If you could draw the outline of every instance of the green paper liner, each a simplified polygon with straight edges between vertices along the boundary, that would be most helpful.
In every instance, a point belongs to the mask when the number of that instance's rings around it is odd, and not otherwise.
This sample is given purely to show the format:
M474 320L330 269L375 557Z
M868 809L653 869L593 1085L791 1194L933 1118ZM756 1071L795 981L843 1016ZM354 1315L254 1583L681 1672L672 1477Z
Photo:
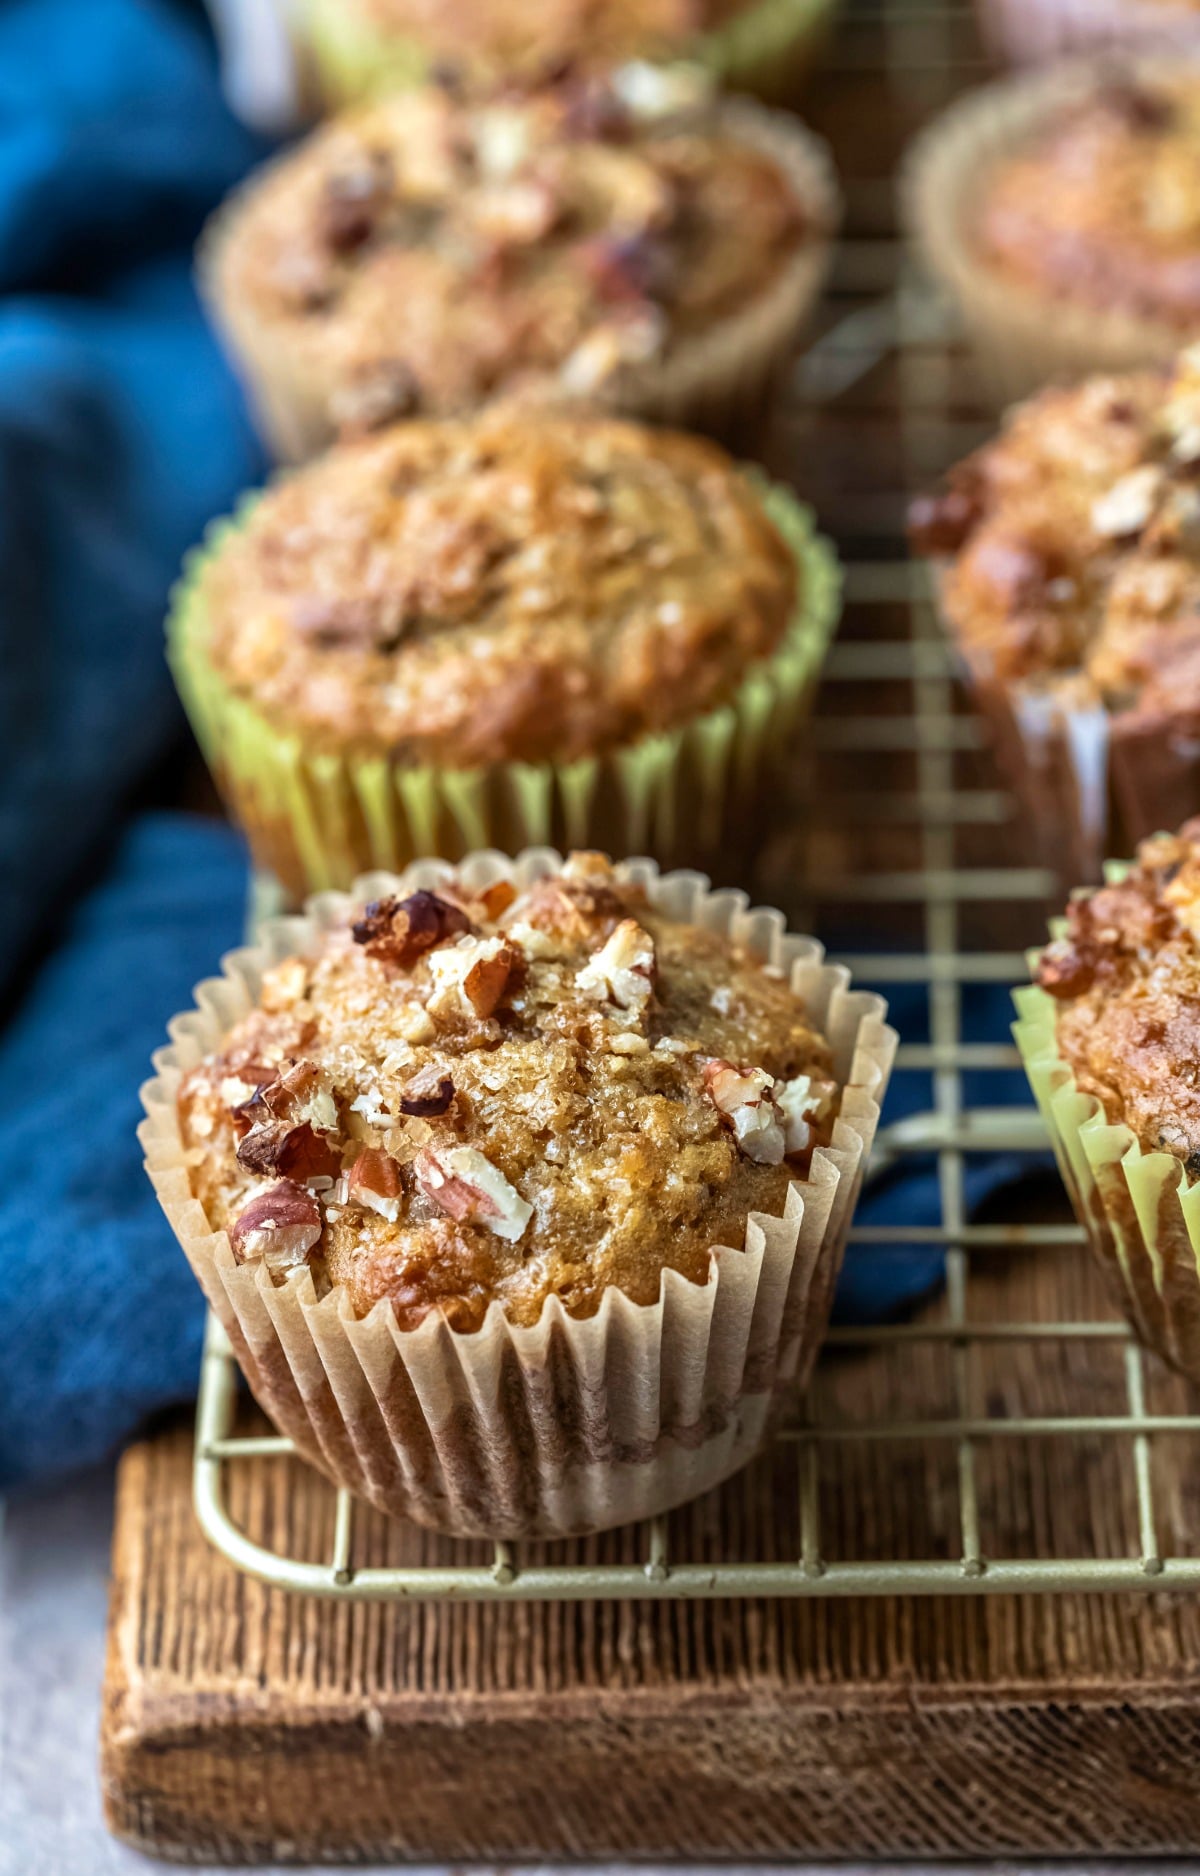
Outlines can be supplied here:
M1034 983L1013 993L1019 1016L1012 1030L1073 1206L1117 1301L1139 1340L1192 1379L1200 1382L1200 1182L1189 1181L1181 1161L1168 1151L1145 1152L1127 1124L1110 1122L1098 1097L1080 1090L1069 1065L1058 1052L1055 999ZM1114 881L1126 870L1122 863L1110 863L1105 876ZM1032 975L1041 953L1033 951L1029 959ZM1061 921L1050 929L1057 936Z
M348 886L357 875L373 869L399 870L421 854L454 859L473 849L555 845L623 852L651 851L664 860L711 856L776 767L807 711L840 610L841 574L833 549L814 529L813 516L782 488L762 482L763 504L792 549L798 568L799 607L778 651L752 668L729 703L674 729L598 757L567 764L509 763L467 770L399 766L380 754L307 753L299 736L276 728L254 705L230 690L206 656L201 574L244 515L217 524L186 566L167 623L168 661L201 748L232 816L243 826L257 864L271 870L294 901L309 891Z
M725 98L716 104L715 125L776 161L811 220L797 251L746 305L717 320L710 329L680 341L660 360L622 366L590 401L644 421L708 432L753 455L756 436L768 427L781 383L826 279L842 212L835 166L826 145L792 117L743 98ZM244 192L252 192L264 172L258 171L227 200L207 224L196 251L198 291L244 385L261 437L281 462L303 462L329 445L337 434L328 409L338 386L336 363L298 343L294 320L264 313L240 280L238 243Z
M720 83L772 100L785 99L804 79L821 54L841 0L753 0L744 11L680 49L680 55L706 66ZM418 39L379 32L344 0L303 0L295 15L293 29L307 88L315 105L332 110L374 93L419 84L427 78L431 61Z
M270 921L255 946L227 957L223 976L197 986L195 1007L175 1019L142 1096L147 1115L140 1130L149 1177L194 1273L231 1340L257 1400L302 1453L336 1481L385 1511L455 1534L510 1538L580 1534L656 1515L718 1484L754 1456L782 1404L806 1379L825 1329L847 1232L874 1136L897 1042L880 996L852 988L846 967L828 964L817 941L790 933L779 911L748 907L744 894L711 891L702 874L659 874L652 861L633 860L622 868L666 915L722 935L784 971L829 1043L843 1096L830 1147L815 1150L808 1176L793 1180L780 1214L749 1212L741 1241L712 1247L704 1284L665 1270L656 1302L640 1305L610 1286L595 1316L577 1321L552 1297L533 1326L513 1326L494 1301L477 1331L456 1334L436 1312L413 1330L401 1330L386 1299L357 1319L338 1285L319 1298L307 1266L276 1285L262 1264L237 1265L225 1231L214 1232L192 1191L176 1106L181 1079L255 1003L265 966L301 949L318 930L345 917L349 901L335 893L312 899L304 917ZM494 852L469 855L462 874L477 890L502 877L522 886L561 869L561 856L542 849L509 860ZM439 885L447 868L426 860L398 878L377 873L357 883L356 900Z
M957 309L977 357L985 389L1000 405L1019 399L1051 381L1072 381L1094 372L1122 372L1171 360L1188 338L1184 327L1029 286L1010 278L979 251L974 241L974 214L981 186L996 164L1020 150L1037 131L1080 98L1093 93L1111 66L1084 58L985 85L957 100L916 138L905 159L899 186L905 223L931 274ZM1162 60L1131 61L1130 76L1143 69L1149 77Z

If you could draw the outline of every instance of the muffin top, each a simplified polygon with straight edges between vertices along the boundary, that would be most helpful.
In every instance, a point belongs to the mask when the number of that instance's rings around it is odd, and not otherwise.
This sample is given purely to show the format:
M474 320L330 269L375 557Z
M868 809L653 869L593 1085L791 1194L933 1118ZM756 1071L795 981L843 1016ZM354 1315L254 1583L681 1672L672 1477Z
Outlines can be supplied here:
M307 1263L320 1290L343 1285L357 1314L387 1297L404 1329L440 1308L455 1329L476 1329L494 1299L516 1324L532 1324L552 1294L577 1318L594 1314L611 1284L639 1303L656 1302L664 1268L705 1283L711 1245L742 1246L749 1211L782 1212L790 1180L807 1173L813 1148L829 1141L840 1098L828 1048L780 971L716 935L667 918L599 856L583 853L519 893L504 880L474 895L454 882L361 906L299 955L266 971L259 1004L181 1083L177 1111L193 1189L214 1229L227 1229L239 1262L264 1260L274 1278Z
M1076 897L1069 907L1067 933L1043 951L1036 979L1055 998L1057 1043L1080 1088L1098 1098L1109 1120L1127 1124L1145 1151L1167 1150L1183 1161L1189 1178L1200 1176L1200 1083L1195 1070L1200 1053L1200 819L1188 822L1177 834L1158 834L1140 845L1136 862L1122 881Z
M1160 321L1190 332L1200 315L1200 73L1184 65L1122 78L1115 70L1088 95L1059 110L1016 153L996 164L984 188L976 222L978 243L989 262L1015 281L1054 297Z
M666 728L725 702L751 665L781 641L796 599L797 564L751 483L716 445L605 418L496 410L473 420L414 421L347 444L273 484L202 569L198 590L208 657L227 683L312 746L386 753L392 760L460 768L498 761L573 760Z
M608 79L573 77L538 92L507 91L470 103L436 85L387 97L337 116L250 185L213 254L219 298L234 323L249 313L327 396L330 423L358 432L400 415L466 411L499 391L553 389L572 396L600 394L631 369L660 361L769 289L813 232L813 216L778 161L738 126L746 117L711 107L706 82L694 71L633 64Z
M942 598L967 655L979 675L1140 716L1200 711L1200 348L1181 354L1174 371L1098 377L1071 389L1049 389L1014 409L1000 436L953 469L941 494L914 503L909 520L916 547L946 560Z
M698 36L745 10L749 0L357 0L354 12L380 41L410 41L431 59L473 72L541 72L567 60L585 65L610 64L641 55L662 57L686 51Z

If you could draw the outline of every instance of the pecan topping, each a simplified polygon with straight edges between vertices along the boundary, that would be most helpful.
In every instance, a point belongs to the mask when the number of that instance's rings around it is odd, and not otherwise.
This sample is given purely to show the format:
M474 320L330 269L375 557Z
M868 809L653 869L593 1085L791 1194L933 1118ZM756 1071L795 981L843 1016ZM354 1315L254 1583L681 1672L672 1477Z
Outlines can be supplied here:
M399 1112L404 1115L423 1118L436 1118L447 1112L455 1097L455 1086L450 1076L442 1074L431 1065L419 1072L407 1085L398 1102Z
M391 167L386 152L374 152L358 167L331 175L326 182L320 211L320 232L325 243L335 254L349 254L364 244L374 232L390 191Z
M462 985L463 993L480 1020L490 1017L505 997L516 988L526 969L524 958L510 946L503 945L493 956L481 956L466 973Z
M534 1210L484 1154L473 1148L461 1146L448 1148L427 1147L413 1161L413 1170L421 1191L455 1222L478 1222L497 1235L512 1242L521 1238Z
M1038 984L1054 997L1065 1000L1073 998L1086 992L1094 981L1094 969L1088 959L1066 938L1054 942L1044 950L1039 961L1036 975Z
M509 880L499 879L476 896L488 919L498 919L513 903L517 897L516 888Z
M263 1260L273 1269L288 1269L303 1263L322 1235L321 1211L314 1196L288 1178L252 1199L228 1229L235 1258L241 1263Z
M340 1152L306 1122L296 1125L274 1118L269 1118L252 1127L238 1143L236 1154L239 1163L250 1170L260 1173L277 1173L302 1182L317 1177L335 1175L340 1168Z
M670 248L652 232L641 230L634 233L597 236L583 245L581 259L601 299L619 301L667 298L674 283L674 271Z
M655 951L652 937L632 918L620 920L604 944L575 975L576 987L583 995L614 1003L619 1008L639 1011L644 1009L652 995L655 967Z
M411 367L402 359L377 359L342 386L330 401L330 412L337 426L348 435L364 435L396 419L413 414L421 405L421 387Z
M731 1128L740 1151L758 1164L778 1165L784 1157L786 1148L785 1117L773 1097L776 1087L775 1079L759 1068L741 1069L721 1058L709 1058L703 1068L705 1090L724 1123Z
M363 916L352 927L353 939L366 949L368 956L409 969L423 955L453 936L472 931L471 922L460 907L427 890L419 890L403 900L393 897L367 904Z
M955 553L962 547L982 517L983 507L981 490L960 482L939 494L916 497L909 505L907 520L909 539L914 549L920 553L935 557Z
M397 1218L402 1187L398 1164L381 1149L366 1147L361 1150L349 1171L346 1190L348 1198L392 1221Z

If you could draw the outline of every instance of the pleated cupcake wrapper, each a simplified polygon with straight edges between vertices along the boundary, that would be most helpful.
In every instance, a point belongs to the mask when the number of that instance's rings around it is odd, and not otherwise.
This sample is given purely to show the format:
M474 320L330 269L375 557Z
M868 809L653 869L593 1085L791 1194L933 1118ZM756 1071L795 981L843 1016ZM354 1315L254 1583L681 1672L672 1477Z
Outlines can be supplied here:
M722 100L715 113L718 127L773 158L789 178L813 225L798 252L746 307L722 319L709 332L680 342L664 360L623 368L594 401L628 415L676 427L699 429L735 437L764 417L826 278L841 209L835 170L826 145L790 117L742 98ZM337 379L293 339L291 323L260 315L237 277L237 240L244 195L236 190L208 224L197 251L198 288L242 378L264 439L280 461L302 461L321 451L334 437L334 426L327 412ZM243 187L253 191L257 177Z
M700 37L689 50L689 58L708 67L719 82L772 99L787 97L820 54L837 9L837 0L754 0L720 27ZM419 84L428 76L430 61L419 41L378 33L341 0L303 0L295 14L296 44L314 104L334 108L369 94Z
M1072 702L1069 697L997 679L986 656L963 645L943 601L941 609L946 630L958 653L961 672L977 709L989 727L996 760L1022 811L1022 831L1039 862L1057 874L1065 886L1098 881L1107 854L1131 854L1138 842L1164 827L1176 827L1200 807L1200 728L1194 711L1174 717L1108 712L1100 702ZM935 592L942 595L941 571L935 575Z
M594 1318L576 1322L551 1298L535 1327L515 1327L494 1303L477 1333L456 1334L436 1315L414 1330L400 1330L386 1300L358 1321L337 1288L319 1300L307 1268L276 1286L262 1265L237 1265L225 1232L214 1232L191 1190L176 1108L180 1079L252 1007L264 969L343 916L350 900L332 893L311 900L307 915L269 922L259 945L226 958L223 977L198 986L196 1009L176 1018L142 1095L147 1114L140 1135L157 1195L209 1301L233 1342L256 1398L284 1433L329 1476L382 1509L452 1533L507 1537L579 1534L655 1514L711 1488L745 1462L759 1446L782 1395L804 1380L824 1331L849 1222L872 1142L896 1044L881 997L851 989L845 968L827 964L816 940L788 934L779 911L749 908L740 892L711 892L702 874L660 874L652 862L637 859L623 868L667 915L727 936L783 968L830 1043L844 1098L831 1145L814 1153L810 1175L793 1183L781 1216L751 1213L740 1246L713 1246L708 1282L699 1286L668 1270L654 1305L638 1305L611 1288ZM458 872L473 887L507 877L521 887L562 867L557 853L531 851L514 861L492 853L470 855ZM397 879L379 874L360 882L356 896L437 886L451 870L442 862L422 862Z
M1128 370L1170 360L1187 338L1179 326L1038 291L1008 278L976 248L977 212L981 191L996 163L1019 152L1039 129L1096 87L1102 65L1084 60L985 86L962 97L917 138L905 163L900 185L905 219L933 276L959 310L988 391L1001 403L1019 399L1051 380L1072 381L1093 372ZM1140 60L1132 68L1152 75L1156 61Z
M325 887L344 887L370 867L398 870L423 853L450 858L489 845L513 852L526 845L592 846L618 853L651 849L666 859L710 855L758 782L777 762L808 708L840 607L840 570L830 545L814 532L813 517L782 488L761 483L764 504L795 555L798 573L798 610L777 653L752 670L727 706L605 756L564 764L503 764L473 771L399 766L384 756L306 752L299 737L281 731L224 683L206 655L204 607L198 584L206 563L244 516L219 524L185 570L168 623L168 655L181 696L220 789L246 831L258 863L273 871L294 899Z
M1081 1091L1056 1042L1056 1001L1038 986L1032 984L1014 993L1019 1016L1013 1032L1077 1216L1120 1304L1138 1339L1195 1380L1200 1380L1200 1185L1189 1180L1179 1159L1169 1152L1145 1152L1127 1125L1109 1122L1097 1097ZM1105 870L1110 879L1120 878L1125 868L1115 863ZM1031 972L1036 970L1039 952L1030 953ZM1060 920L1050 928L1057 936L1065 926Z
M1039 64L1055 58L1092 53L1171 48L1190 54L1200 48L1200 14L1189 4L1155 4L1153 0L976 0L976 11L984 43L994 57L1016 64Z

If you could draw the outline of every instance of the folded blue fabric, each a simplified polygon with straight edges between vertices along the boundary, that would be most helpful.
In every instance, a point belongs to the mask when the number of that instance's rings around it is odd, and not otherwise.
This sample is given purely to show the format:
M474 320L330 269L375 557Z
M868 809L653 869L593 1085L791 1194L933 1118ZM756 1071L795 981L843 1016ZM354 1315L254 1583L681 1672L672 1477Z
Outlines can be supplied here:
M0 1487L56 1474L105 1454L154 1409L189 1396L196 1383L203 1301L140 1167L137 1091L168 1020L241 931L247 878L240 841L226 828L177 816L126 821L130 797L183 733L161 653L162 616L182 552L264 467L237 392L205 327L190 282L190 248L203 216L261 151L220 100L213 50L198 7L160 0L0 0L0 514L0 990L16 1008L0 1038L0 1125L14 1169L0 1206L0 1247L7 1301L0 1379ZM922 1249L851 1256L837 1307L844 1320L894 1312L939 1280L941 1253ZM925 1166L891 1172L863 1205L865 1222L934 1222L937 1184ZM898 1080L891 1115L930 1102L920 1077ZM991 1164L971 1168L967 1195L975 1200L1009 1169ZM908 994L894 1008L901 1029L918 1036L924 1005ZM974 1016L995 1036L1007 1022L1007 999Z

